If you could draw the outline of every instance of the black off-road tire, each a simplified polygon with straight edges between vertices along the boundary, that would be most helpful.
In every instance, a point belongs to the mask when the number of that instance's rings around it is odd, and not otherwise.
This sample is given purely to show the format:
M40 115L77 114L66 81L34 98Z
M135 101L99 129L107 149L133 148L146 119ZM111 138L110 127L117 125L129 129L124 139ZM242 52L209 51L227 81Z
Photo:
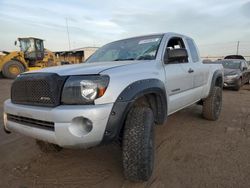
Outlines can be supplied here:
M217 86L214 86L212 89L212 90L207 98L203 100L203 109L202 114L205 119L214 121L218 119L221 111L222 105L222 88Z
M36 143L41 151L45 153L49 153L58 152L62 150L62 148L60 146L50 143L39 140L36 140Z
M239 80L238 79L237 84L234 88L234 90L239 91L242 85L242 79L240 77Z
M12 60L4 64L3 68L2 69L2 73L5 78L13 79L17 77L17 75L25 71L25 67L20 62L15 60ZM10 71L11 67L13 67L18 71L15 73Z
M148 107L134 107L129 112L126 120L124 129L122 142L123 158L123 165L125 178L131 181L147 181L151 176L153 171L154 165L154 118L152 110Z

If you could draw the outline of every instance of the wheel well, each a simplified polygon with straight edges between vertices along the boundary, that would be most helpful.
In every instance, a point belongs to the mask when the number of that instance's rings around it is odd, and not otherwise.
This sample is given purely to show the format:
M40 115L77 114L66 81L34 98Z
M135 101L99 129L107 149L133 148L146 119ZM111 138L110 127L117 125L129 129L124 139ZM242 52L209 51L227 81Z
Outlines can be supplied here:
M155 124L163 124L167 115L167 99L165 91L165 87L163 83L159 80L155 79L147 79L143 80L139 80L132 83L125 88L120 94L114 104L111 111L104 134L102 141L103 144L108 143L114 140L119 137L122 133L127 116L132 107L137 106L147 106L151 108L153 112L154 116Z
M133 107L136 106L146 106L150 108L153 112L156 124L160 124L164 123L166 112L167 114L166 106L168 104L163 104L163 103L162 99L160 95L155 93L150 93L139 97L139 98L136 99L133 105Z
M221 87L222 89L223 85L223 81L222 76L218 76L220 77L217 77L215 82L215 86Z
M165 117L167 113L167 104L164 104L161 97L162 97L161 95L154 93L148 93L150 94L145 94L135 99L134 103L132 104L127 112L128 113L131 108L136 107L149 107L153 112L155 124L163 124L165 120ZM123 136L124 128L124 123L126 122L123 122L123 125L119 133L118 141L120 144ZM127 117L127 114L126 115Z

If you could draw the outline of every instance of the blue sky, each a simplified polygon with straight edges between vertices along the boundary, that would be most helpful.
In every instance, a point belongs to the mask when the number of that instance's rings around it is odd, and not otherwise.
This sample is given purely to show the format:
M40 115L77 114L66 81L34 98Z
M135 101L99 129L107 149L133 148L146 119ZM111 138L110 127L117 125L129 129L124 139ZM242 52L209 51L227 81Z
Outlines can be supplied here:
M30 0L0 0L0 50L11 50L15 49L14 42L17 37L32 36L45 39L45 45L48 49L55 50L68 50L68 43L66 25L66 18L68 19L71 47L76 48L87 46L100 46L108 42L119 39L138 35L171 31L185 34L193 37L198 45L203 56L210 55L224 55L230 53L235 53L237 40L240 40L240 53L246 55L250 55L250 1L246 0L191 0L187 1L181 0L170 1L158 0L107 0L103 1L99 0L73 0L69 1L61 0L44 0L40 1Z

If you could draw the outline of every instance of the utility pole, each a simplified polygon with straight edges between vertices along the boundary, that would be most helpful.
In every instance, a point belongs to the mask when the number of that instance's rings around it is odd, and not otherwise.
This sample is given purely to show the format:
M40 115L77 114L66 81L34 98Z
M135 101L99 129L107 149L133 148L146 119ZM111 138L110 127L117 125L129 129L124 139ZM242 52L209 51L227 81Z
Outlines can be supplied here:
M238 55L239 51L239 47L240 41L237 41L237 46L236 55Z
M69 31L68 22L68 18L66 16L65 20L66 18L66 24L67 32L68 40L69 52L71 50L71 46L70 39Z

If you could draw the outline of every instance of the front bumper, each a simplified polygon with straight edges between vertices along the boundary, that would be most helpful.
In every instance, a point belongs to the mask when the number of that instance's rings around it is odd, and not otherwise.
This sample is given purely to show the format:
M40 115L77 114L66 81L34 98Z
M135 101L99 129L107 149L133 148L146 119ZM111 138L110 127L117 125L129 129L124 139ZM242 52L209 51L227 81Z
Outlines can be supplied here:
M230 78L224 77L224 87L233 87L237 86L238 80L237 76L236 78Z
M93 105L63 105L53 108L47 107L43 107L24 105L13 104L10 100L6 100L4 104L4 114L5 118L4 125L6 130L20 133L34 138L40 140L56 144L62 147L73 148L87 148L92 147L97 145L101 142L104 135L105 130L106 126L113 104ZM16 122L11 120L7 118L7 114L30 119L49 122L54 122L54 130L48 130L28 125L21 122ZM82 125L82 121L76 121L75 122L76 118L85 119L89 120L92 124L92 127L86 131Z

